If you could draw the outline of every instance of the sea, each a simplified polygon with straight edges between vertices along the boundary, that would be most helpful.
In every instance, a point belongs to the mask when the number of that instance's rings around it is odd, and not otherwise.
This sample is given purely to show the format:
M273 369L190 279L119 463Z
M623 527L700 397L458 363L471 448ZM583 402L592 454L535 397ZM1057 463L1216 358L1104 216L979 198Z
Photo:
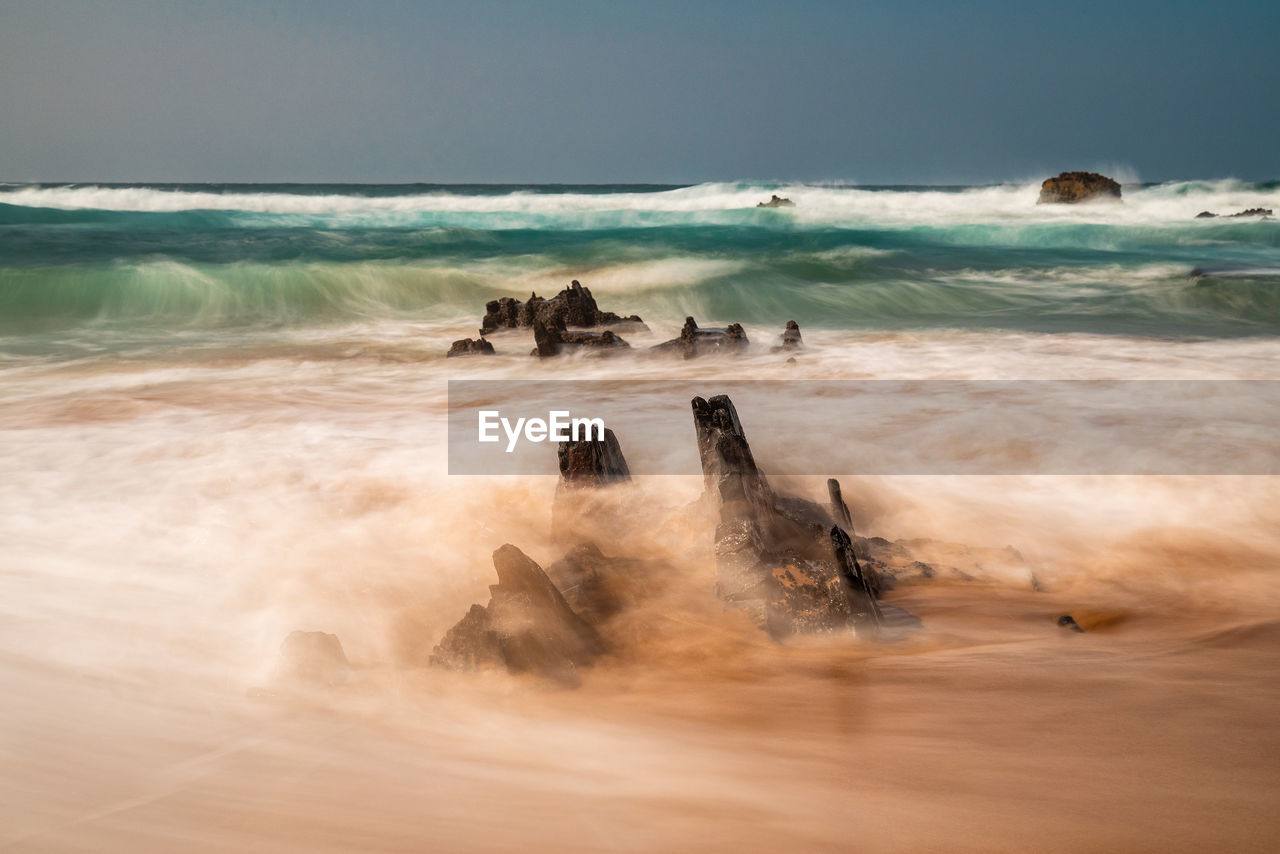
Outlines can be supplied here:
M1280 380L1280 219L1231 213L1280 207L1280 181L1191 180L1124 184L1122 201L1039 206L1039 181L975 186L887 186L768 182L687 185L0 184L0 686L0 847L47 850L677 850L700 838L734 850L844 850L855 837L870 850L1264 849L1276 836L1280 514L1274 392L1252 394ZM495 583L492 551L510 542L545 568L566 551L552 536L556 454L546 448L547 475L452 473L448 421L460 381L518 389L535 380L584 383L583 405L608 398L632 419L616 432L634 478L597 517L603 553L662 564L675 580L610 625L611 653L569 690L499 673L453 674L428 666L432 647ZM699 473L669 474L675 456L697 460L687 396L726 393L730 385L754 456L777 492L825 502L827 476L839 476L858 533L957 557L887 598L922 620L919 634L885 647L842 636L775 644L715 599L714 520ZM1167 388L1181 408L1112 413L1127 434L1123 457L1202 460L1215 448L1238 462L1224 471L1045 469L1035 464L1076 434L1069 400L1036 425L969 415L1038 381L1100 384L1112 396L1140 386L1145 405ZM490 334L495 354L447 359L452 341L476 337L489 300L553 296L576 279L606 311L641 315L646 328L620 329L627 351L535 359L529 329ZM281 641L295 629L336 634L353 668L349 681L304 689L279 682ZM917 448L966 464L981 454L974 427L1005 463L989 473L839 471L850 447ZM748 349L686 360L649 349L678 335L687 316L708 329L743 324ZM886 422L857 383L906 382L923 405ZM933 392L950 381L976 382L965 401ZM1238 430L1215 434L1212 415L1239 414ZM805 347L777 350L792 319ZM775 193L795 206L758 208ZM1058 628L1069 613L1085 632Z

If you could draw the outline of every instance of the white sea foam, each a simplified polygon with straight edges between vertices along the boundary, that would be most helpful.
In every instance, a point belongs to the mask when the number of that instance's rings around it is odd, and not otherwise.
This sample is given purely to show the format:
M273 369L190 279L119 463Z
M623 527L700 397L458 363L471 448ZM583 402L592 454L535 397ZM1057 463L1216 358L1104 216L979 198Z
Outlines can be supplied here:
M510 214L515 220L496 219L492 226L528 225L527 217L563 218L570 227L592 214L671 214L695 218L721 213L752 214L765 222L829 223L871 226L901 224L939 225L1030 222L1139 224L1186 223L1203 209L1226 215L1250 207L1280 208L1280 188L1263 189L1233 179L1126 188L1123 204L1037 205L1037 183L1003 184L962 190L881 190L801 184L780 186L736 183L712 183L671 190L627 193L534 193L522 191L498 195L470 195L445 192L398 196L314 195L283 193L219 193L139 187L23 187L3 193L0 199L9 204L46 208L168 212L207 210L325 216L359 215L373 222L395 222L426 214ZM756 211L755 204L775 192L795 200L795 208ZM669 221L659 216L657 220L629 219L626 224L661 224Z

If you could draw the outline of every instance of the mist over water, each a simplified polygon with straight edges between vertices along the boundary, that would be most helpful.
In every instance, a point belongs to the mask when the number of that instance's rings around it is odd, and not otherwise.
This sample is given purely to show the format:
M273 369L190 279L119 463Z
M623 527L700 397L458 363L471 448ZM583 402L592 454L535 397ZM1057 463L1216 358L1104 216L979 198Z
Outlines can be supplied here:
M1271 476L840 476L863 535L928 540L940 565L983 569L905 585L890 596L924 620L922 632L884 648L842 637L774 644L714 600L713 512L700 501L701 477L649 476L637 462L694 445L694 433L618 435L637 480L609 495L599 534L605 552L653 561L656 590L607 628L612 652L570 691L496 673L460 676L424 666L433 644L495 582L491 552L510 541L545 567L564 552L549 536L554 478L447 476L448 380L596 380L638 414L664 405L663 380L694 382L709 396L727 379L1280 380L1280 222L1249 219L1193 220L1197 212L1280 206L1280 186L1223 181L1125 187L1123 205L1035 206L1036 187L882 188L732 184L672 187L11 186L0 188L0 670L9 699L0 715L0 845L15 850L423 850L674 850L694 839L732 850L1045 850L1263 850L1275 839L1276 733L1280 487ZM753 346L739 359L531 359L528 333L493 334L496 357L445 360L450 341L475 334L487 299L553 294L574 278L590 287L603 309L643 315L650 331L622 334L637 349L674 337L687 314L706 327L742 321ZM839 443L856 431L813 385L794 405L797 436L764 429L745 405L739 414L765 471L823 471L822 436ZM337 633L356 673L348 683L315 689L280 683L279 643L294 628ZM800 322L806 345L793 362L770 349L787 319ZM778 477L774 488L821 501L824 477ZM1010 454L1039 454L1037 442L1010 430ZM795 199L794 210L755 209L772 192ZM948 447L925 422L903 437ZM1053 620L1071 612L1087 631L1068 637Z

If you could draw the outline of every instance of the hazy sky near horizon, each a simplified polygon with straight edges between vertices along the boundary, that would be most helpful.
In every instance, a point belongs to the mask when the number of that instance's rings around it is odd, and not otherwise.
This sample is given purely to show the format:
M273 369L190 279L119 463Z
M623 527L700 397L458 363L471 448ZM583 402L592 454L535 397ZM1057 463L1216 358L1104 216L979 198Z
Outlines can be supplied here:
M1066 169L1103 168L1124 179L1280 178L1280 1L1199 2L817 2L813 0L714 2L470 2L178 0L87 2L0 0L0 180L84 181L691 182L750 178L873 183L959 183L1034 179Z

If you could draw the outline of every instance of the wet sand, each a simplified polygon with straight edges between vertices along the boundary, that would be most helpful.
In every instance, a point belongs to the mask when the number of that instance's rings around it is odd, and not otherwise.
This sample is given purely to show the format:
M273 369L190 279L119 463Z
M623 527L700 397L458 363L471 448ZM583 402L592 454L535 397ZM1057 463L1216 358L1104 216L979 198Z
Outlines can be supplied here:
M888 649L821 642L779 647L716 635L712 655L695 641L718 627L686 624L687 649L664 662L604 662L574 691L493 674L475 677L373 667L346 686L233 695L97 678L6 657L5 850L272 851L570 850L1267 851L1280 834L1274 802L1280 787L1280 737L1273 714L1280 699L1280 622L1262 614L1114 612L1043 594L945 585L912 587L889 598L923 617L928 632ZM1070 604L1087 632L1066 633L1053 618Z
M901 584L887 599L922 618L923 630L899 642L877 646L842 636L776 645L715 602L709 520L689 510L701 478L637 478L635 529L611 532L608 550L668 561L678 582L609 627L613 649L571 690L499 674L453 674L422 666L424 654L494 579L490 551L512 541L544 565L562 554L547 541L553 480L442 476L443 359L408 364L375 356L232 358L219 350L183 358L16 364L3 378L10 405L0 418L8 453L0 455L0 593L0 851L380 851L1274 851L1279 839L1280 639L1275 478L864 478L845 481L860 532L895 537L932 536L994 549L1016 545L1047 587L1034 593L1025 574ZM840 347L833 334L814 371L877 360L927 373L954 360L917 361L930 347L971 359L974 373L998 364L1112 374L1117 364L1082 346L1078 361L1018 362L1022 341L881 340ZM337 632L357 672L348 684L303 688L273 678L279 643L293 628ZM1144 376L1175 349L1132 341L1135 350ZM820 498L822 479L776 479L778 488ZM1221 374L1253 376L1259 365L1250 351ZM750 433L763 467L781 449ZM490 369L503 376L530 369L513 358ZM754 362L777 377L789 369L765 355ZM1077 635L1055 625L1067 612L1086 629ZM585 377L631 369L576 365ZM689 367L712 378L722 365ZM412 349L438 353L434 338Z

